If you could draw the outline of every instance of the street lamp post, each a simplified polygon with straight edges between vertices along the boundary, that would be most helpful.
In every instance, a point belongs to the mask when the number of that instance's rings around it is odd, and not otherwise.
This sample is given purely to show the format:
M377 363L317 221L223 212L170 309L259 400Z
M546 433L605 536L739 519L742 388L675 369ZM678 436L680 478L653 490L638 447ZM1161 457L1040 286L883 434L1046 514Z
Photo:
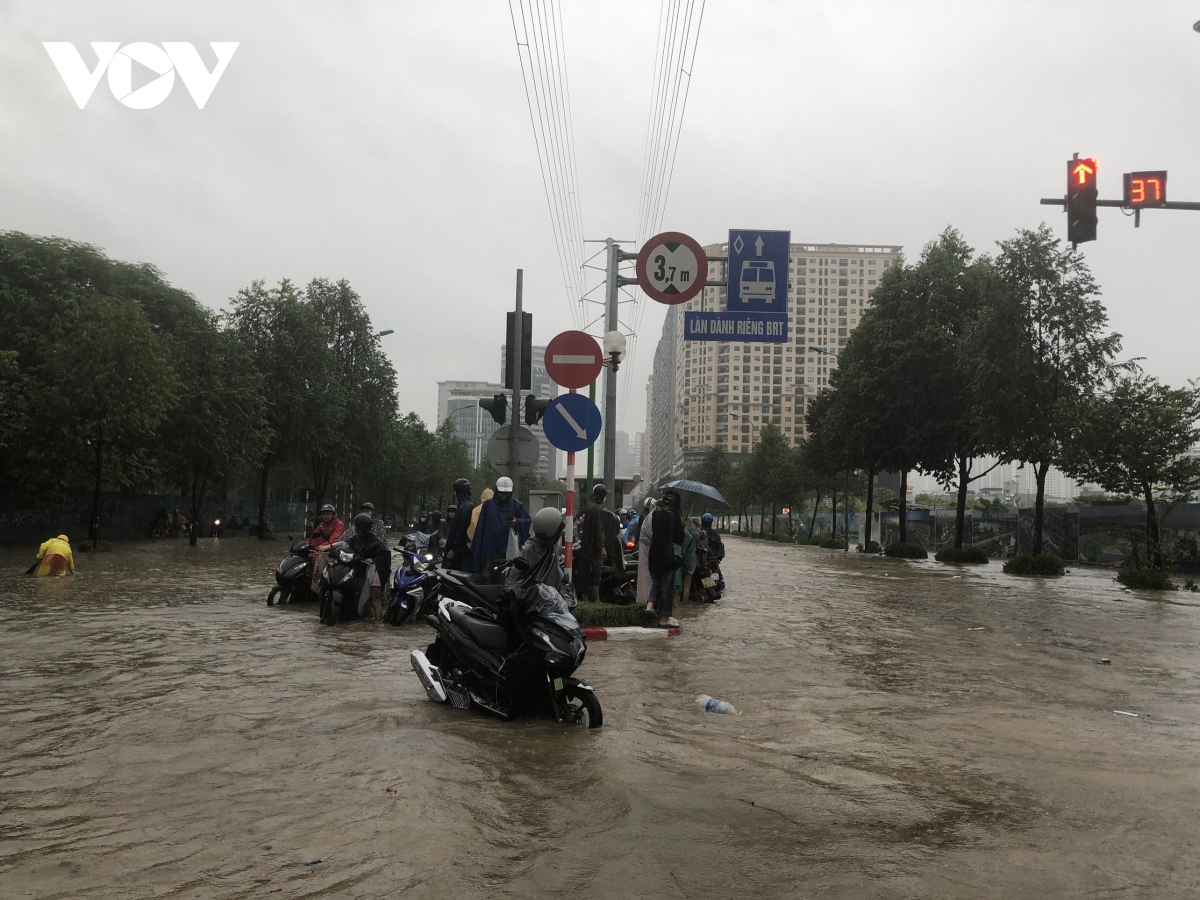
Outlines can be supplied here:
M606 389L604 423L604 482L608 490L605 502L606 509L614 510L616 505L615 489L616 485L616 407L617 403L616 376L621 361L625 354L627 343L626 338L619 330L609 330L602 339L602 346L605 359L602 365L609 370L606 376Z

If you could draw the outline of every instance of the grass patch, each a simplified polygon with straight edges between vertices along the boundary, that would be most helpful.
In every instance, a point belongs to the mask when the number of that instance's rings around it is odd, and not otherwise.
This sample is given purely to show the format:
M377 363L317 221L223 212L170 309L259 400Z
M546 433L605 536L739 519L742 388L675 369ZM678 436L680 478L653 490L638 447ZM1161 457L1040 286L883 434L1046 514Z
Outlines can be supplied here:
M617 605L605 603L579 602L572 612L582 627L606 627L643 626L648 624L650 617L644 615L644 606L636 603L625 605Z
M1004 563L1003 570L1005 574L1016 575L1045 576L1059 576L1065 574L1065 567L1063 561L1054 554L1019 554L1011 558Z
M94 543L89 540L83 540L75 548L81 552L110 552L114 549L112 541L101 540Z
M822 548L829 549L846 550L846 543L844 540L837 538L827 538L820 541L820 545Z
M891 543L884 549L884 555L890 558L913 559L928 559L928 553L924 546L916 542Z
M865 546L860 544L858 548L860 552L871 554L876 554L880 553L882 549L877 541L871 540Z
M1172 581L1166 571L1154 568L1137 568L1139 569L1123 570L1117 574L1117 581L1128 588L1135 589L1158 590L1178 590L1177 586Z
M964 547L959 549L947 548L939 551L934 558L939 562L950 564L987 564L989 560L987 555L982 549L975 547Z

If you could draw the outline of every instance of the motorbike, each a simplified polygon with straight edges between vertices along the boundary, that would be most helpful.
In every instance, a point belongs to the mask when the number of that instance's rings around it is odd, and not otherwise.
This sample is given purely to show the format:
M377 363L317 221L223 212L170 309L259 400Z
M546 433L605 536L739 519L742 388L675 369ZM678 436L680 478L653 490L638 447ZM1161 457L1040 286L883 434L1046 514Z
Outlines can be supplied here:
M720 600L723 587L723 582L720 578L719 564L716 558L705 552L698 550L698 565L692 577L691 597L700 602L715 603Z
M392 579L390 604L384 614L384 622L393 625L401 625L411 621L418 621L435 610L438 597L438 576L432 565L434 556L429 552L416 552L417 542L409 539L418 535L423 538L427 536L415 532L406 536L399 548L404 562L397 567Z
M369 594L371 577L374 565L369 559L365 559L350 550L329 550L333 557L322 573L319 587L320 621L324 624L332 626L345 619L358 618Z
M507 721L520 716L547 716L557 721L598 729L603 723L603 711L591 685L572 676L586 656L586 639L560 592L543 582L545 565L557 565L556 554L549 550L540 562L513 577L506 576L506 585L483 585L461 578L459 587L476 605L446 595L439 600L436 613L427 619L437 635L426 651L412 650L409 659L430 700L466 710L475 705Z
M277 602L281 605L287 603L301 602L312 599L311 582L315 551L307 539L302 539L292 545L289 555L280 563L275 572L276 586L271 589L267 598L267 606L273 606Z

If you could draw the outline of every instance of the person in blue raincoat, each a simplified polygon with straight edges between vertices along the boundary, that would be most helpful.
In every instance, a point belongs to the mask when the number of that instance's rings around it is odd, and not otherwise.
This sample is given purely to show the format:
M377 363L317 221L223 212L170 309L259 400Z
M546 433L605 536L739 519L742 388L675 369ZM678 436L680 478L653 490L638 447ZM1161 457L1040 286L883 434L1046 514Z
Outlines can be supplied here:
M503 476L497 480L495 496L483 502L474 535L473 544L475 573L494 577L495 564L517 554L509 551L514 547L519 550L528 538L531 520L522 503L513 496L513 483L511 478Z

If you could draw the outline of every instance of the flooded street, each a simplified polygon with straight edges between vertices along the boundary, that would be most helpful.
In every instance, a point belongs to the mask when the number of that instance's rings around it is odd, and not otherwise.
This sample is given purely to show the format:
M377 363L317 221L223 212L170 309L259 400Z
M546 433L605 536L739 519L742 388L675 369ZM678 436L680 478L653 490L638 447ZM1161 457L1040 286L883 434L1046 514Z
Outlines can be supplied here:
M430 704L408 665L408 649L429 643L428 627L319 626L314 606L269 609L264 602L284 541L134 544L109 554L81 554L76 579L23 578L30 554L0 553L8 577L0 599L0 885L3 898L518 897L1139 898L1195 897L1199 883L1194 822L1200 802L1200 595L1177 593L1167 603L1120 591L1104 573L1083 572L1050 582L1002 577L999 565L967 570L729 539L728 594L719 607L683 607L684 635L671 640L592 644L582 670L604 705L605 726L594 733L543 722L507 723ZM701 692L731 701L742 715L703 715L692 704Z

